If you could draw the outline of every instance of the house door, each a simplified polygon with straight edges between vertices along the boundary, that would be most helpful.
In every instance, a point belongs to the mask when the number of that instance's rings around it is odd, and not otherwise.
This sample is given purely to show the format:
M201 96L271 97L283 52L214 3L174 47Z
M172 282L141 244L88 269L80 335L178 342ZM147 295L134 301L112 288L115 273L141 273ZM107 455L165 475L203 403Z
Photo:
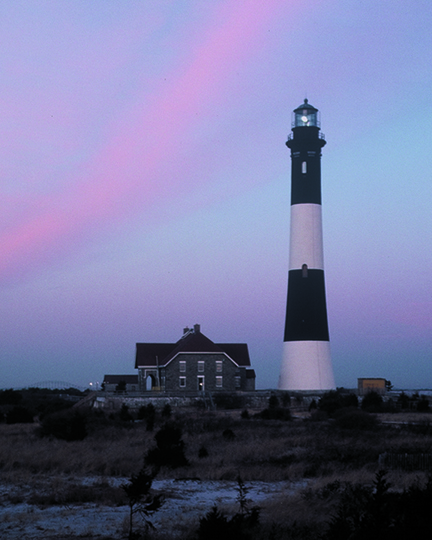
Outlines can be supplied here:
M204 380L204 376L198 376L198 391L204 391L205 387Z

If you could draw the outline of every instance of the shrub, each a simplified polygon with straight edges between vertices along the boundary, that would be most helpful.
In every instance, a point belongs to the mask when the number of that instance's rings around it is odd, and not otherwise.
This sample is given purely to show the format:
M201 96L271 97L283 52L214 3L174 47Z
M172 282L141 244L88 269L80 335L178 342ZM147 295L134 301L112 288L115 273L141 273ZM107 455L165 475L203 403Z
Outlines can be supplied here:
M43 419L47 415L67 409L71 408L73 406L73 402L63 399L55 397L49 397L48 400L45 396L45 398L33 400L36 410L39 415L39 419Z
M198 540L219 540L223 537L226 540L229 538L229 527L227 517L219 511L216 504L206 515L199 520L198 536Z
M25 407L19 406L14 406L6 415L6 424L27 423L33 423L33 416L29 410Z
M337 390L332 390L323 394L318 403L319 410L326 412L332 418L335 412L335 411L342 408L351 407L358 407L358 401L357 397L353 394L347 393L344 394L340 389Z
M317 403L315 399L312 399L312 400L308 408L308 411L311 412L317 410Z
M160 429L155 436L157 447L149 450L145 457L145 463L149 465L153 465L157 467L166 466L171 468L175 468L188 465L188 461L185 456L184 451L184 443L182 439L182 432L180 428L171 423L169 423Z
M420 412L429 412L430 410L429 400L428 400L426 396L422 395L417 403L417 411Z
M424 487L415 484L401 493L389 491L390 485L386 480L384 471L379 471L376 475L373 487L365 487L348 484L340 495L335 515L331 519L323 540L344 540L349 538L391 540L404 540L408 538L426 538L432 534L432 523L430 519L430 509L432 505L432 483L430 479Z
M286 408L280 407L271 408L269 407L258 413L258 417L267 420L281 420L288 421L292 419L290 410Z
M383 397L376 392L372 391L367 393L364 397L362 401L361 407L364 411L377 413L383 410Z
M271 409L276 409L278 406L279 408L279 401L278 397L274 394L271 394L271 395L268 401L268 408Z
M122 394L122 393L126 393L126 382L123 380L122 380L116 385L115 392L115 393Z
M241 409L244 405L245 401L243 396L232 393L227 394L223 393L216 393L213 395L213 399L218 409Z
M0 390L0 405L17 405L21 403L22 399L22 394L18 391L11 389L7 389L5 390Z
M39 434L43 437L47 436L69 441L82 440L87 436L86 419L84 415L77 411L67 410L69 411L56 413L48 415L42 420Z
M198 456L200 459L208 457L209 455L207 448L205 446L201 446L198 452Z
M129 407L124 403L123 403L120 410L119 415L119 417L122 422L131 422L133 421L133 417L132 416L129 412Z
M290 406L291 402L291 398L288 392L282 392L281 396L282 406L286 407Z
M167 419L171 418L172 413L172 409L170 404L168 403L166 403L163 408L161 414L162 418L166 418Z
M310 420L316 422L318 422L328 420L328 414L324 411L316 409L315 410L311 410Z
M235 439L235 435L233 431L229 428L228 428L224 430L222 434L223 438L228 441L231 441Z
M122 487L128 499L129 511L129 532L128 536L129 540L140 537L133 531L133 519L135 514L140 514L144 522L145 530L146 534L149 528L155 529L149 518L163 505L163 495L152 495L151 488L156 472L147 472L143 467L137 475L132 475L127 484L122 484Z
M353 408L348 408L344 409L339 409L335 414L335 424L339 427L343 429L362 430L367 430L374 429L377 425L377 421L376 417L372 415L367 412L363 411Z
M249 509L249 501L247 497L248 488L245 485L240 476L237 479L238 486L237 489L238 493L237 500L239 504L239 511L230 520L222 513L218 509L216 505L202 518L200 518L198 532L198 540L220 540L221 537L225 540L251 540L256 537L256 530L259 525L259 508L255 506Z
M153 404L149 403L148 405L145 405L139 408L138 413L138 419L146 420L146 427L147 431L153 431L154 426L156 418L156 410Z
M410 403L409 396L403 392L398 396L397 402L400 408L404 410L405 409L409 409Z

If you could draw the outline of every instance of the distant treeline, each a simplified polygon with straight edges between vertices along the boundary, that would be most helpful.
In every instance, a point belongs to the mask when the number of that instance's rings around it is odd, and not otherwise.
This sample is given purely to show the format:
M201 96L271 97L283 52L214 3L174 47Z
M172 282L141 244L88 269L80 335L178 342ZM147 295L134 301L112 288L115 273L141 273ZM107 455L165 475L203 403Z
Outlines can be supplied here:
M7 389L5 390L0 390L0 422L13 423L32 423L35 417L42 418L48 414L58 411L70 408L74 402L87 395L75 388L61 389L35 388L37 387L20 390Z

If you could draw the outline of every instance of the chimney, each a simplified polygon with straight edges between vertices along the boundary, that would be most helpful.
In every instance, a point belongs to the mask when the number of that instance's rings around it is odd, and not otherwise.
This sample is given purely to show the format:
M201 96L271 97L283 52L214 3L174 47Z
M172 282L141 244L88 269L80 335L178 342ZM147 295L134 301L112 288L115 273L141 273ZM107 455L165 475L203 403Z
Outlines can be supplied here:
M183 335L184 335L189 332L189 328L187 327L186 326L183 330Z
M199 324L195 324L194 327L194 333L198 334L199 332L200 334L200 326Z

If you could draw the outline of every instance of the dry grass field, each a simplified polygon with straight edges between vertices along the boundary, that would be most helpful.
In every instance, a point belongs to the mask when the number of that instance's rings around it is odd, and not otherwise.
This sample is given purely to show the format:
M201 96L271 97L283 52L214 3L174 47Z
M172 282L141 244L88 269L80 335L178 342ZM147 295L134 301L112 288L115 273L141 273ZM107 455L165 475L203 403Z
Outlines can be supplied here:
M350 485L371 486L380 467L379 456L383 454L432 454L432 429L429 415L418 413L409 417L402 414L384 415L374 415L377 422L355 427L317 416L315 421L308 413L290 420L274 420L255 417L251 411L248 418L241 418L241 411L225 411L213 412L195 409L173 410L169 422L180 429L188 465L179 467L161 466L156 479L198 479L202 481L235 481L240 475L246 486L252 482L279 483L280 490L261 503L261 519L268 538L278 538L276 531L291 530L291 536L280 533L280 538L309 538L321 531L329 519L342 486ZM0 469L2 485L15 486L13 490L3 493L1 505L12 505L25 500L36 505L74 505L86 502L115 507L126 503L124 492L107 481L113 478L125 479L139 471L149 450L155 447L155 435L168 420L157 415L153 430L148 432L145 422L100 423L93 417L89 423L88 435L82 440L67 441L52 437L40 437L37 424L0 424ZM426 485L430 471L420 470L388 470L386 476L392 490L400 491L414 485ZM86 488L85 478L100 478L99 483ZM26 495L20 496L19 486L27 486ZM228 513L235 513L236 507L221 508ZM163 538L170 538L166 530Z

